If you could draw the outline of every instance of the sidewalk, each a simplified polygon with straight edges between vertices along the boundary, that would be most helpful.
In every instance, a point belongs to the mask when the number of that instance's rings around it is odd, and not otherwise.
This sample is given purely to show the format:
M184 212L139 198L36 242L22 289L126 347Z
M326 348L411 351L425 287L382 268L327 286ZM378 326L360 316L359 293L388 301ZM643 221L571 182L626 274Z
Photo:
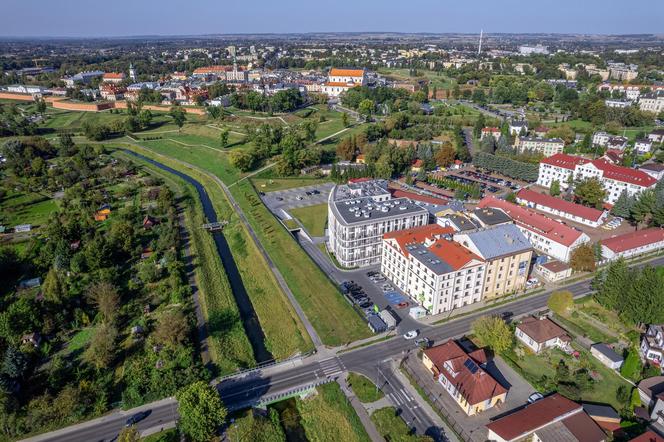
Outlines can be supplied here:
M364 406L355 395L349 386L346 379L347 377L347 372L343 372L339 377L337 381L346 396L353 407L371 440L374 442L384 442L384 440L376 428L367 411Z

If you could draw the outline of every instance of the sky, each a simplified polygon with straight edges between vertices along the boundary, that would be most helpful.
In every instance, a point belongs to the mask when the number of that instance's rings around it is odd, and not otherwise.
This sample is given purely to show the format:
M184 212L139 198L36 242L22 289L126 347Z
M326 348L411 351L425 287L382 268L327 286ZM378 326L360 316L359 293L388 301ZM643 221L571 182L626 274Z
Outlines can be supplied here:
M67 37L88 37L246 33L369 32L451 32L478 33L481 28L488 33L535 33L540 32L606 34L664 33L664 0L472 0L356 0L352 1L280 0L115 0L109 1L87 0L0 0L0 37L56 36Z

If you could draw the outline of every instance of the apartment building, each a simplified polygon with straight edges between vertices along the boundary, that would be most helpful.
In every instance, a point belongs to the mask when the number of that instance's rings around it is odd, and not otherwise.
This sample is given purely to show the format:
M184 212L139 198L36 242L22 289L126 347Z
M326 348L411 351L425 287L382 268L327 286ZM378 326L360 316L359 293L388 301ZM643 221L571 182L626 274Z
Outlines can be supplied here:
M500 128L496 127L484 127L481 132L481 137L480 139L482 140L489 136L493 137L496 141L500 138L501 134Z
M330 97L338 97L344 92L353 87L365 85L366 81L366 71L363 69L346 69L332 68L329 72L328 77L328 81L321 86L321 92L328 95Z
M427 224L429 220L429 213L427 209L416 204L408 198L392 198L385 180L368 180L336 186L330 194L328 201L328 214L329 246L339 263L344 267L366 266L380 263L382 236L386 233L413 228Z
M517 226L535 249L566 263L570 260L572 251L581 244L588 242L590 238L584 233L550 218L521 206L497 198L492 196L488 196L481 200L477 207L484 208L490 207L500 209L512 218Z
M598 146L606 146L608 142L611 135L607 133L602 131L598 131L593 134L592 143L593 145Z
M559 154L543 159L540 163L537 184L548 188L554 180L558 181L562 189L566 189L575 180L598 178L606 190L605 202L613 204L624 190L630 195L634 195L654 186L657 182L654 178L642 171L615 165L603 159L589 160L585 158L563 154Z
M656 227L635 231L605 239L600 241L603 259L610 260L617 259L621 257L627 258L659 250L664 246L664 229Z
M660 90L659 91L645 94L642 94L639 99L639 107L641 110L658 114L664 110L664 91Z
M563 152L564 146L564 141L559 138L550 138L528 137L523 136L516 139L515 146L519 152L529 151L538 152L547 157Z
M529 189L523 188L517 193L516 197L518 203L534 209L546 212L557 217L563 218L596 228L602 224L608 215L608 212L599 210L574 203L542 193L538 193Z
M482 294L484 299L489 299L517 292L525 287L528 276L530 264L534 248L515 224L502 224L497 226L473 232L462 232L454 234L453 239L483 259L486 263L486 268Z
M435 225L431 225L412 231L395 232L384 235L382 245L381 272L413 300L421 305L431 314L437 314L477 302L482 299L484 279L486 264L482 258L451 239L452 228Z

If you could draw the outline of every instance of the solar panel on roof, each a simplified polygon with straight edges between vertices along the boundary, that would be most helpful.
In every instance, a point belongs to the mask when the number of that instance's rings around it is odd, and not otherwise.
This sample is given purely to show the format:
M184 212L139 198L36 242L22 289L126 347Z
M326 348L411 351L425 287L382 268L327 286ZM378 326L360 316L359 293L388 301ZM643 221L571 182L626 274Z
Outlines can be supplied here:
M475 362L470 359L468 359L464 362L464 366L472 373L470 374L475 374L478 370L479 368Z

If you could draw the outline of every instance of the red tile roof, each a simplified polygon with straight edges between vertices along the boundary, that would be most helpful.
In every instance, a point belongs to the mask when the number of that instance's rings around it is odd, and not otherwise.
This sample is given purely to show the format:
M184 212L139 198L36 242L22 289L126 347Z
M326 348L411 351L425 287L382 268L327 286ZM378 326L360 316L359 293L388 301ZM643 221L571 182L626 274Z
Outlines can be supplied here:
M479 208L492 207L501 209L514 220L516 224L535 232L553 241L569 247L581 237L584 233L551 219L543 215L526 208L492 196L487 196L481 200L478 206Z
M515 327L521 330L528 336L539 344L541 344L558 337L569 340L566 331L548 318L539 319L534 317L528 317Z
M409 199L423 202L431 204L444 205L448 204L449 201L444 199L423 195L417 193L400 190L390 189L393 198L399 198L404 197Z
M424 164L424 163L421 159L417 159L413 162L412 167L418 168L423 166Z
M406 256L408 256L407 244L418 243L423 243L427 240L432 240L445 235L453 235L454 229L450 227L443 227L437 224L430 224L405 230L389 232L383 235L383 239L393 239L397 241L402 253Z
M125 74L123 73L108 72L103 75L103 79L123 79L125 78Z
M592 208L587 207L545 194L538 193L529 189L523 188L517 194L517 198L554 209L555 210L573 215L596 223L603 214L602 211Z
M458 243L444 239L439 239L429 247L428 246L429 251L448 264L456 271L460 269L473 260L484 261L482 258L476 255Z
M424 352L434 365L436 370L452 383L465 399L471 406L482 402L497 396L507 393L507 389L500 384L488 373L478 366L484 361L472 358L476 353L467 354L455 341L450 340L445 343L428 349ZM478 365L477 370L473 373L465 364L469 359ZM451 367L452 373L445 367L447 361Z
M194 74L209 74L225 72L229 72L233 70L233 66L219 65L215 65L211 66L202 67L198 68L193 71ZM238 71L243 71L245 67L237 66Z
M642 230L636 231L602 240L601 244L616 253L618 253L633 249L650 244L664 241L664 229L655 227Z
M324 86L335 87L350 87L354 85L351 82L350 84L345 82L328 82L324 83Z
M330 76L344 76L357 77L361 77L365 74L363 69L346 69L332 68L329 73Z
M664 438L660 436L652 430L649 430L644 433L630 440L630 442L664 442Z
M592 161L585 158L564 154L557 154L550 157L543 159L540 163L571 170L575 169L577 165L583 165L591 163L598 169L602 170L603 174L605 178L637 185L648 187L655 184L656 180L644 172L626 167L615 165L603 159L597 159Z
M495 133L500 132L500 129L496 127L484 127L482 130L482 132L488 132Z
M564 397L557 393L554 394L529 405L518 411L496 420L486 425L488 429L502 438L507 441L511 441L526 436L534 431L562 418L573 413L582 413L582 406Z

